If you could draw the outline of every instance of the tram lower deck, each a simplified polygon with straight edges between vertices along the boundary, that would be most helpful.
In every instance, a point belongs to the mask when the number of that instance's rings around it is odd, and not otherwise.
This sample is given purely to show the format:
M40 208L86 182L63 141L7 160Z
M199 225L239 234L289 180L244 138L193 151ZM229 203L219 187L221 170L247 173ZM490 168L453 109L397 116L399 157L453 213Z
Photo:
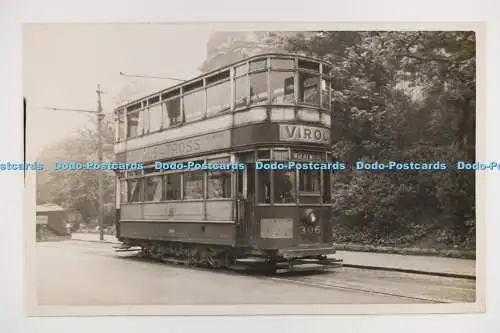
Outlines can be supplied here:
M336 252L333 248L329 199L330 170L302 170L295 168L283 170L266 169L261 165L277 165L270 157L289 157L292 149L282 148L265 149L211 156L194 159L197 163L207 165L221 165L238 164L243 167L230 170L212 170L188 169L159 171L152 165L147 165L142 173L133 172L119 177L122 197L131 199L121 203L117 212L118 226L118 238L128 247L139 246L145 255L157 258L169 257L194 263L204 263L214 267L224 267L243 260L247 263L267 264L277 268L284 266L288 269L295 269L312 264L322 268L339 267L341 262L330 257ZM317 154L322 157L312 162L324 166L326 155ZM297 160L292 163L280 161L279 163L292 165L306 162ZM186 160L175 163L187 165Z

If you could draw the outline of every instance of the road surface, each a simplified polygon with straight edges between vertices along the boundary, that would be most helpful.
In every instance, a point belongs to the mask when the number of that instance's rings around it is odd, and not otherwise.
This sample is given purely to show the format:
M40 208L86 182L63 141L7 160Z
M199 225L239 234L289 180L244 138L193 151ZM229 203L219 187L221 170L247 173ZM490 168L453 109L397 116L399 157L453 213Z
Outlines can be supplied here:
M476 260L449 258L445 257L429 256L405 255L363 252L343 251L338 251L334 256L343 259L345 264L361 266L366 266L395 269L403 269L430 273L454 274L474 277L476 272ZM99 234L93 233L72 233L72 239L86 241L99 241ZM104 235L104 241L109 242L119 243L115 236L108 235Z
M132 254L118 254L113 251L111 244L67 240L69 241L37 243L36 256L38 305L102 305L196 305L219 304L361 304L430 303L434 301L455 302L473 302L475 293L475 281L436 277L431 277L391 272L384 272L346 268L334 273L306 275L287 275L275 277L267 277L236 273L215 271L150 262L139 259Z

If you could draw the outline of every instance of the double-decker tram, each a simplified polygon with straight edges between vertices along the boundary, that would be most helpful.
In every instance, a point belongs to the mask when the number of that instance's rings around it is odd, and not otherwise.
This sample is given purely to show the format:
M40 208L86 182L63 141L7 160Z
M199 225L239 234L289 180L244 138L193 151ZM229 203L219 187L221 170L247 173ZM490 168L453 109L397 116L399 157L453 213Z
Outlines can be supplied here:
M240 265L258 265L274 271L340 267L343 261L335 259L330 218L330 192L331 158L329 154L331 117L331 65L321 60L297 55L281 54L263 54L240 61L119 107L115 110L116 130L115 154L117 162L131 163L142 162L142 170L117 171L117 237L122 243L121 250L136 247L146 256L214 267L234 267Z

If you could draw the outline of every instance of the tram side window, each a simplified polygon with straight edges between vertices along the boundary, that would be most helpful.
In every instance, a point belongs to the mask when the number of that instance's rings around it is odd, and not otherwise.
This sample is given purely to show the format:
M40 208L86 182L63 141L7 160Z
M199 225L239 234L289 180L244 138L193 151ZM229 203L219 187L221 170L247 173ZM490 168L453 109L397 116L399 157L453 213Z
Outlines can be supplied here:
M262 72L249 75L250 89L250 95L251 103L253 104L266 103L268 96L267 84L268 72Z
M318 171L300 171L299 176L299 189L302 194L302 192L309 193L314 193L319 194L320 192L320 172Z
M137 135L142 135L144 130L145 117L144 110L143 112L142 110L138 112L139 117L137 131Z
M127 133L128 137L136 137L138 134L139 117L139 113L135 112L127 115L127 126L128 124Z
M176 98L169 100L164 103L167 121L168 125L175 125L181 123L182 120L180 106L180 98Z
M208 199L225 198L231 198L231 173L227 171L216 171L212 172L207 172L208 177L207 184L207 195Z
M162 177L160 176L154 176L150 177L146 177L145 179L146 191L146 201L155 202L161 201L162 199Z
M205 114L204 99L204 90L201 90L184 96L183 99L184 115L186 123L192 121L202 118Z
M258 181L258 192L257 201L260 203L270 203L271 201L271 190L270 171L264 170L262 170L257 173Z
M142 194L141 196L142 188L142 179L131 179L133 180L128 180L128 202L138 202L142 201Z
M123 203L127 202L127 181L122 179L121 181L120 179L120 202Z
M332 198L331 187L332 176L331 172L325 171L323 173L323 182L322 180L323 188L323 202L326 203L330 203Z
M249 96L248 95L249 91L248 86L248 78L247 75L236 78L234 83L235 87L235 106L236 108L240 107L245 106L247 105Z
M184 181L183 184L183 198L186 200L194 200L203 199L204 189L203 182L204 184L204 177L203 172L194 172L190 173L185 173L183 176Z
M295 172L291 171L278 171L278 170L274 172L274 203L291 203L296 201Z
M156 104L158 105L151 106L149 110L149 131L151 132L155 132L161 129L162 125L162 111L161 104Z
M320 203L321 201L321 195L320 184L321 172L312 170L310 171L301 170L299 173L299 189L301 197L300 200L301 203L309 204Z
M164 196L165 200L181 200L181 189L182 185L181 180L181 174L167 174L169 175L164 175Z
M125 118L122 116L120 116L118 120L118 141L121 141L125 139Z
M326 109L330 109L330 102L331 104L330 97L330 86L331 88L330 80L327 80L323 78L322 77L321 84L322 103L321 107Z
M271 73L270 81L271 89L271 93L272 103L281 104L290 104L294 102L294 72L279 72L275 71Z
M207 97L207 114L210 115L216 114L230 109L231 100L230 95L231 90L230 89L230 81L227 81L210 87L206 89Z
M299 101L308 104L315 105L319 106L319 88L320 82L319 75L307 73L299 72Z

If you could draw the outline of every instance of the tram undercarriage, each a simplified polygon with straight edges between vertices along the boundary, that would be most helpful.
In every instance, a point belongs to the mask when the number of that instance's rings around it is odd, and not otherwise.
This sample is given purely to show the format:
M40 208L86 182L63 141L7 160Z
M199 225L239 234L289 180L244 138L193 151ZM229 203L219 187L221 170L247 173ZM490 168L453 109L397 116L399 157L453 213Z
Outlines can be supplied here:
M292 272L317 271L338 268L342 267L342 259L330 258L325 254L320 254L327 251L331 254L335 252L330 249L317 249L308 253L303 250L276 250L256 251L251 249L225 246L220 246L175 242L128 242L114 248L116 252L137 251L141 257L189 266L198 266L218 269L243 270L269 274Z

